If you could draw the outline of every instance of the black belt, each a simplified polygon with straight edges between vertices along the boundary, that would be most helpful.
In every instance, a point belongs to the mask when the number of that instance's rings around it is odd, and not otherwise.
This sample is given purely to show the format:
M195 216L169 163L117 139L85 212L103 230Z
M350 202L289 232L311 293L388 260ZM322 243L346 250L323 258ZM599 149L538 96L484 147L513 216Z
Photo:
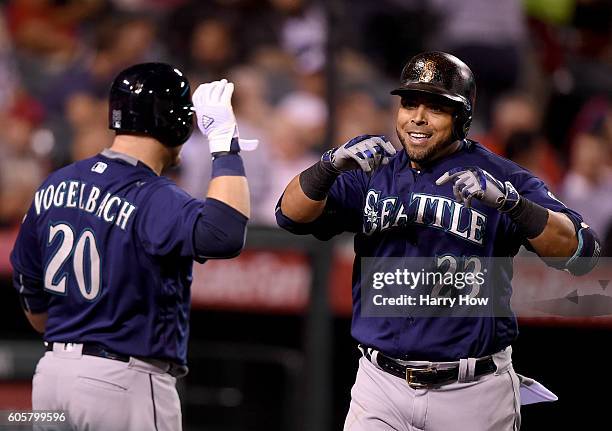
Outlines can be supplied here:
M117 360L123 362L129 362L130 356L123 355L118 353L112 352L99 345L95 344L87 343L83 343L82 354L92 356L100 357L108 359ZM53 351L53 342L47 342L46 345L46 351ZM69 343L58 343L61 344L71 344Z
M89 343L83 343L82 354L86 355L99 357L107 359L115 360L127 363L130 361L130 356L125 355L110 351L97 344ZM160 366L167 367L167 371L166 372L175 377L182 377L187 374L188 370L186 366L173 363L172 362L155 360ZM53 342L46 342L46 351L53 351ZM137 358L146 362L148 361L146 359ZM61 344L71 344L69 343L58 343Z
M409 386L415 389L434 387L453 382L457 382L459 377L459 365L449 368L440 369L433 366L413 367L400 364L397 360L387 356L377 350L376 361L374 361L368 348L364 346L359 346L365 358L386 372L395 376L406 380ZM491 356L476 360L474 373L474 377L477 377L494 372L497 368Z

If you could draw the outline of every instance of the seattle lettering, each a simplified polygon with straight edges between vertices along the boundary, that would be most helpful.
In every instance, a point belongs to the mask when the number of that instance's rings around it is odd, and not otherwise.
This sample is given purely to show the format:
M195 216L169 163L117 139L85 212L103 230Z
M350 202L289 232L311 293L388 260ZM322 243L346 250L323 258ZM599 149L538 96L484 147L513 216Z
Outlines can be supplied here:
M412 194L410 202L407 206L396 197L390 197L380 198L380 192L373 190L369 190L366 196L365 204L363 212L364 216L363 232L369 236L376 232L381 232L391 228L401 227L411 223L442 229L467 241L482 245L487 218L486 215L446 197L417 193Z

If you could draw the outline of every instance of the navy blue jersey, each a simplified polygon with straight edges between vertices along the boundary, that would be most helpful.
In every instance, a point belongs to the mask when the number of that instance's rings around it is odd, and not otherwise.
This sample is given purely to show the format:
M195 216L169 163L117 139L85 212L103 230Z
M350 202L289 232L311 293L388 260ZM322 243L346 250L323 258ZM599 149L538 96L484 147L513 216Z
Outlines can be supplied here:
M193 260L195 256L193 237L194 226L201 212L204 201L195 199L183 191L167 178L157 175L145 165L130 157L106 150L95 157L74 163L51 174L37 191L32 204L24 220L11 257L16 276L16 286L30 302L31 312L49 312L44 339L55 342L98 343L110 350L127 355L169 360L182 364L186 363L190 293Z
M369 175L360 170L349 171L340 175L331 188L324 213L314 222L292 228L295 233L311 233L323 241L345 231L356 233L354 244L356 256L353 272L353 304L352 335L359 342L376 348L393 357L417 360L448 361L469 357L478 357L498 351L512 343L518 334L516 319L510 308L512 269L511 259L526 241L511 218L473 199L471 209L455 202L451 182L441 186L435 184L437 179L452 168L476 166L486 170L500 181L510 181L522 196L549 209L567 214L577 226L582 220L580 215L569 209L553 196L542 181L520 166L491 152L473 141L465 141L460 149L452 154L437 160L420 170L411 168L406 151L400 151L390 161ZM497 268L496 297L499 303L495 305L506 309L506 313L490 315L499 317L366 317L361 315L360 259L364 257L432 257L449 255L459 257L507 257L507 264Z

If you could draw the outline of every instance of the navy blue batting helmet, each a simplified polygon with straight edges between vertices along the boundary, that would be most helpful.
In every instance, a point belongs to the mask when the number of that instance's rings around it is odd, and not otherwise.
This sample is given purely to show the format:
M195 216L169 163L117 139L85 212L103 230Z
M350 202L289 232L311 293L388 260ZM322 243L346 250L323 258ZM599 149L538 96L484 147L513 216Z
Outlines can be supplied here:
M194 128L193 119L193 105L191 99L189 82L182 72L175 67L164 63L145 63L132 66L119 73L111 86L109 102L109 128L115 130L119 134L140 134L150 136L158 140L166 146L173 147L183 144L190 136Z

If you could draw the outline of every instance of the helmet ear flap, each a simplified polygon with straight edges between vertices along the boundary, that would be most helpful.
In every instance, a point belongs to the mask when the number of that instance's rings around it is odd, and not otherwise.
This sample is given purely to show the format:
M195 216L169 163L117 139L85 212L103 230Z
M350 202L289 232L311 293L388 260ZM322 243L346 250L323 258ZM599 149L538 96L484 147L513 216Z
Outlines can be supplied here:
M467 119L464 122L462 128L463 135L462 139L464 139L466 137L472 122L472 117L470 114Z
M456 140L461 140L466 138L468 132L472 122L472 115L471 115L463 109L459 109L453 116L453 138Z

